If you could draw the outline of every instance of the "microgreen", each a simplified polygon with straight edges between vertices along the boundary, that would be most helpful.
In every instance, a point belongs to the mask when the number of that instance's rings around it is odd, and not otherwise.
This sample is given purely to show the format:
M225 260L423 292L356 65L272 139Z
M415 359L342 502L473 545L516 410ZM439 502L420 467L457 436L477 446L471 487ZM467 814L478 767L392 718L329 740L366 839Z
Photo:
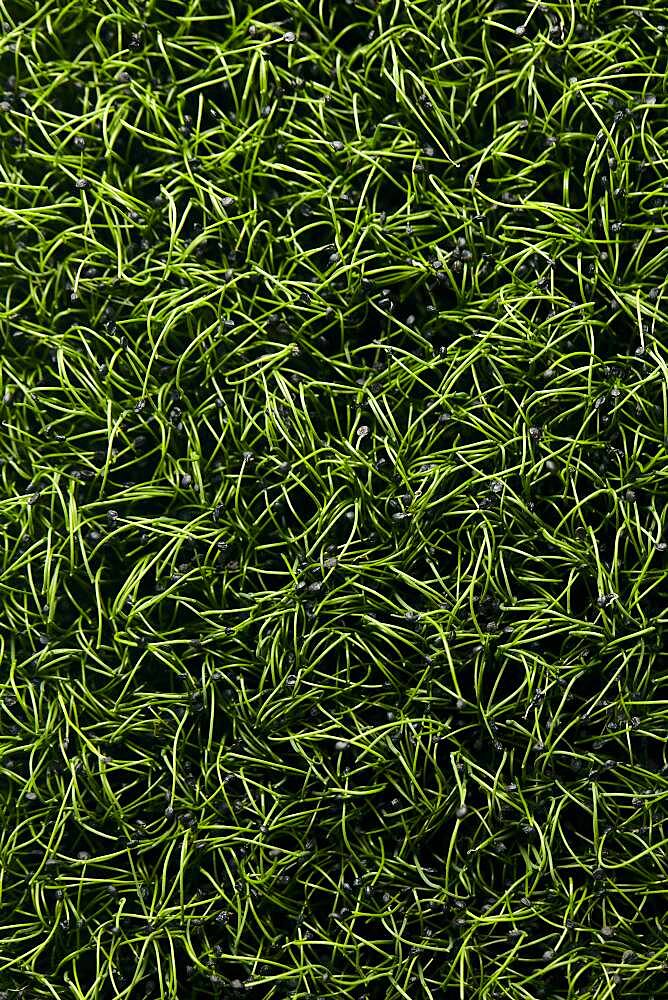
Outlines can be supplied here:
M668 363L666 141L668 34L662 5L411 0L93 3L0 3L0 624L0 997L144 1000L208 997L469 1000L584 1000L665 995L666 704Z

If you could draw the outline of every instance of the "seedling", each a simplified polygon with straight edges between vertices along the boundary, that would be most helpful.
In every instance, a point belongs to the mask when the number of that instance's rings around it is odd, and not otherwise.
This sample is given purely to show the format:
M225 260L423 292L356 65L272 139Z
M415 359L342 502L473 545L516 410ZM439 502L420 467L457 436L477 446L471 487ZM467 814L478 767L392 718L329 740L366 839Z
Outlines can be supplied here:
M668 373L665 256L665 40L658 6L414 2L268 3L29 4L19 0L3 5L0 170L0 519L0 995L81 1000L207 997L475 1000L662 995L665 808Z

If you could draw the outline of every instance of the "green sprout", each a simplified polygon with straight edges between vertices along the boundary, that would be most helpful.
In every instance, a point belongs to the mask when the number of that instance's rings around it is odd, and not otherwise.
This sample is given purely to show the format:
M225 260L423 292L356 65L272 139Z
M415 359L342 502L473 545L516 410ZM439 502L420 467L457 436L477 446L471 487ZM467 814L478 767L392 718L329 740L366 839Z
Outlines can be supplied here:
M666 500L668 496L667 118L668 38L664 4L439 0L43 2L0 3L0 1000L325 1000L609 1000L665 996L668 945L665 935L668 768Z

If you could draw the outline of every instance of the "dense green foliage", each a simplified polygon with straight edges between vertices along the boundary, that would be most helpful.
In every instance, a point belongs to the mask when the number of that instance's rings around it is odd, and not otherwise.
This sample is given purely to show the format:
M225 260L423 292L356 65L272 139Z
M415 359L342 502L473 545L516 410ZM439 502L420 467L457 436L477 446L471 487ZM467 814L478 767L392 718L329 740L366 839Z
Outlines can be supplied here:
M668 28L661 0L644 4L445 0L314 2L3 0L0 48L0 545L0 998L94 1000L217 997L449 1000L665 997L668 944L665 937L668 668L663 647L668 601L665 529L667 485Z

